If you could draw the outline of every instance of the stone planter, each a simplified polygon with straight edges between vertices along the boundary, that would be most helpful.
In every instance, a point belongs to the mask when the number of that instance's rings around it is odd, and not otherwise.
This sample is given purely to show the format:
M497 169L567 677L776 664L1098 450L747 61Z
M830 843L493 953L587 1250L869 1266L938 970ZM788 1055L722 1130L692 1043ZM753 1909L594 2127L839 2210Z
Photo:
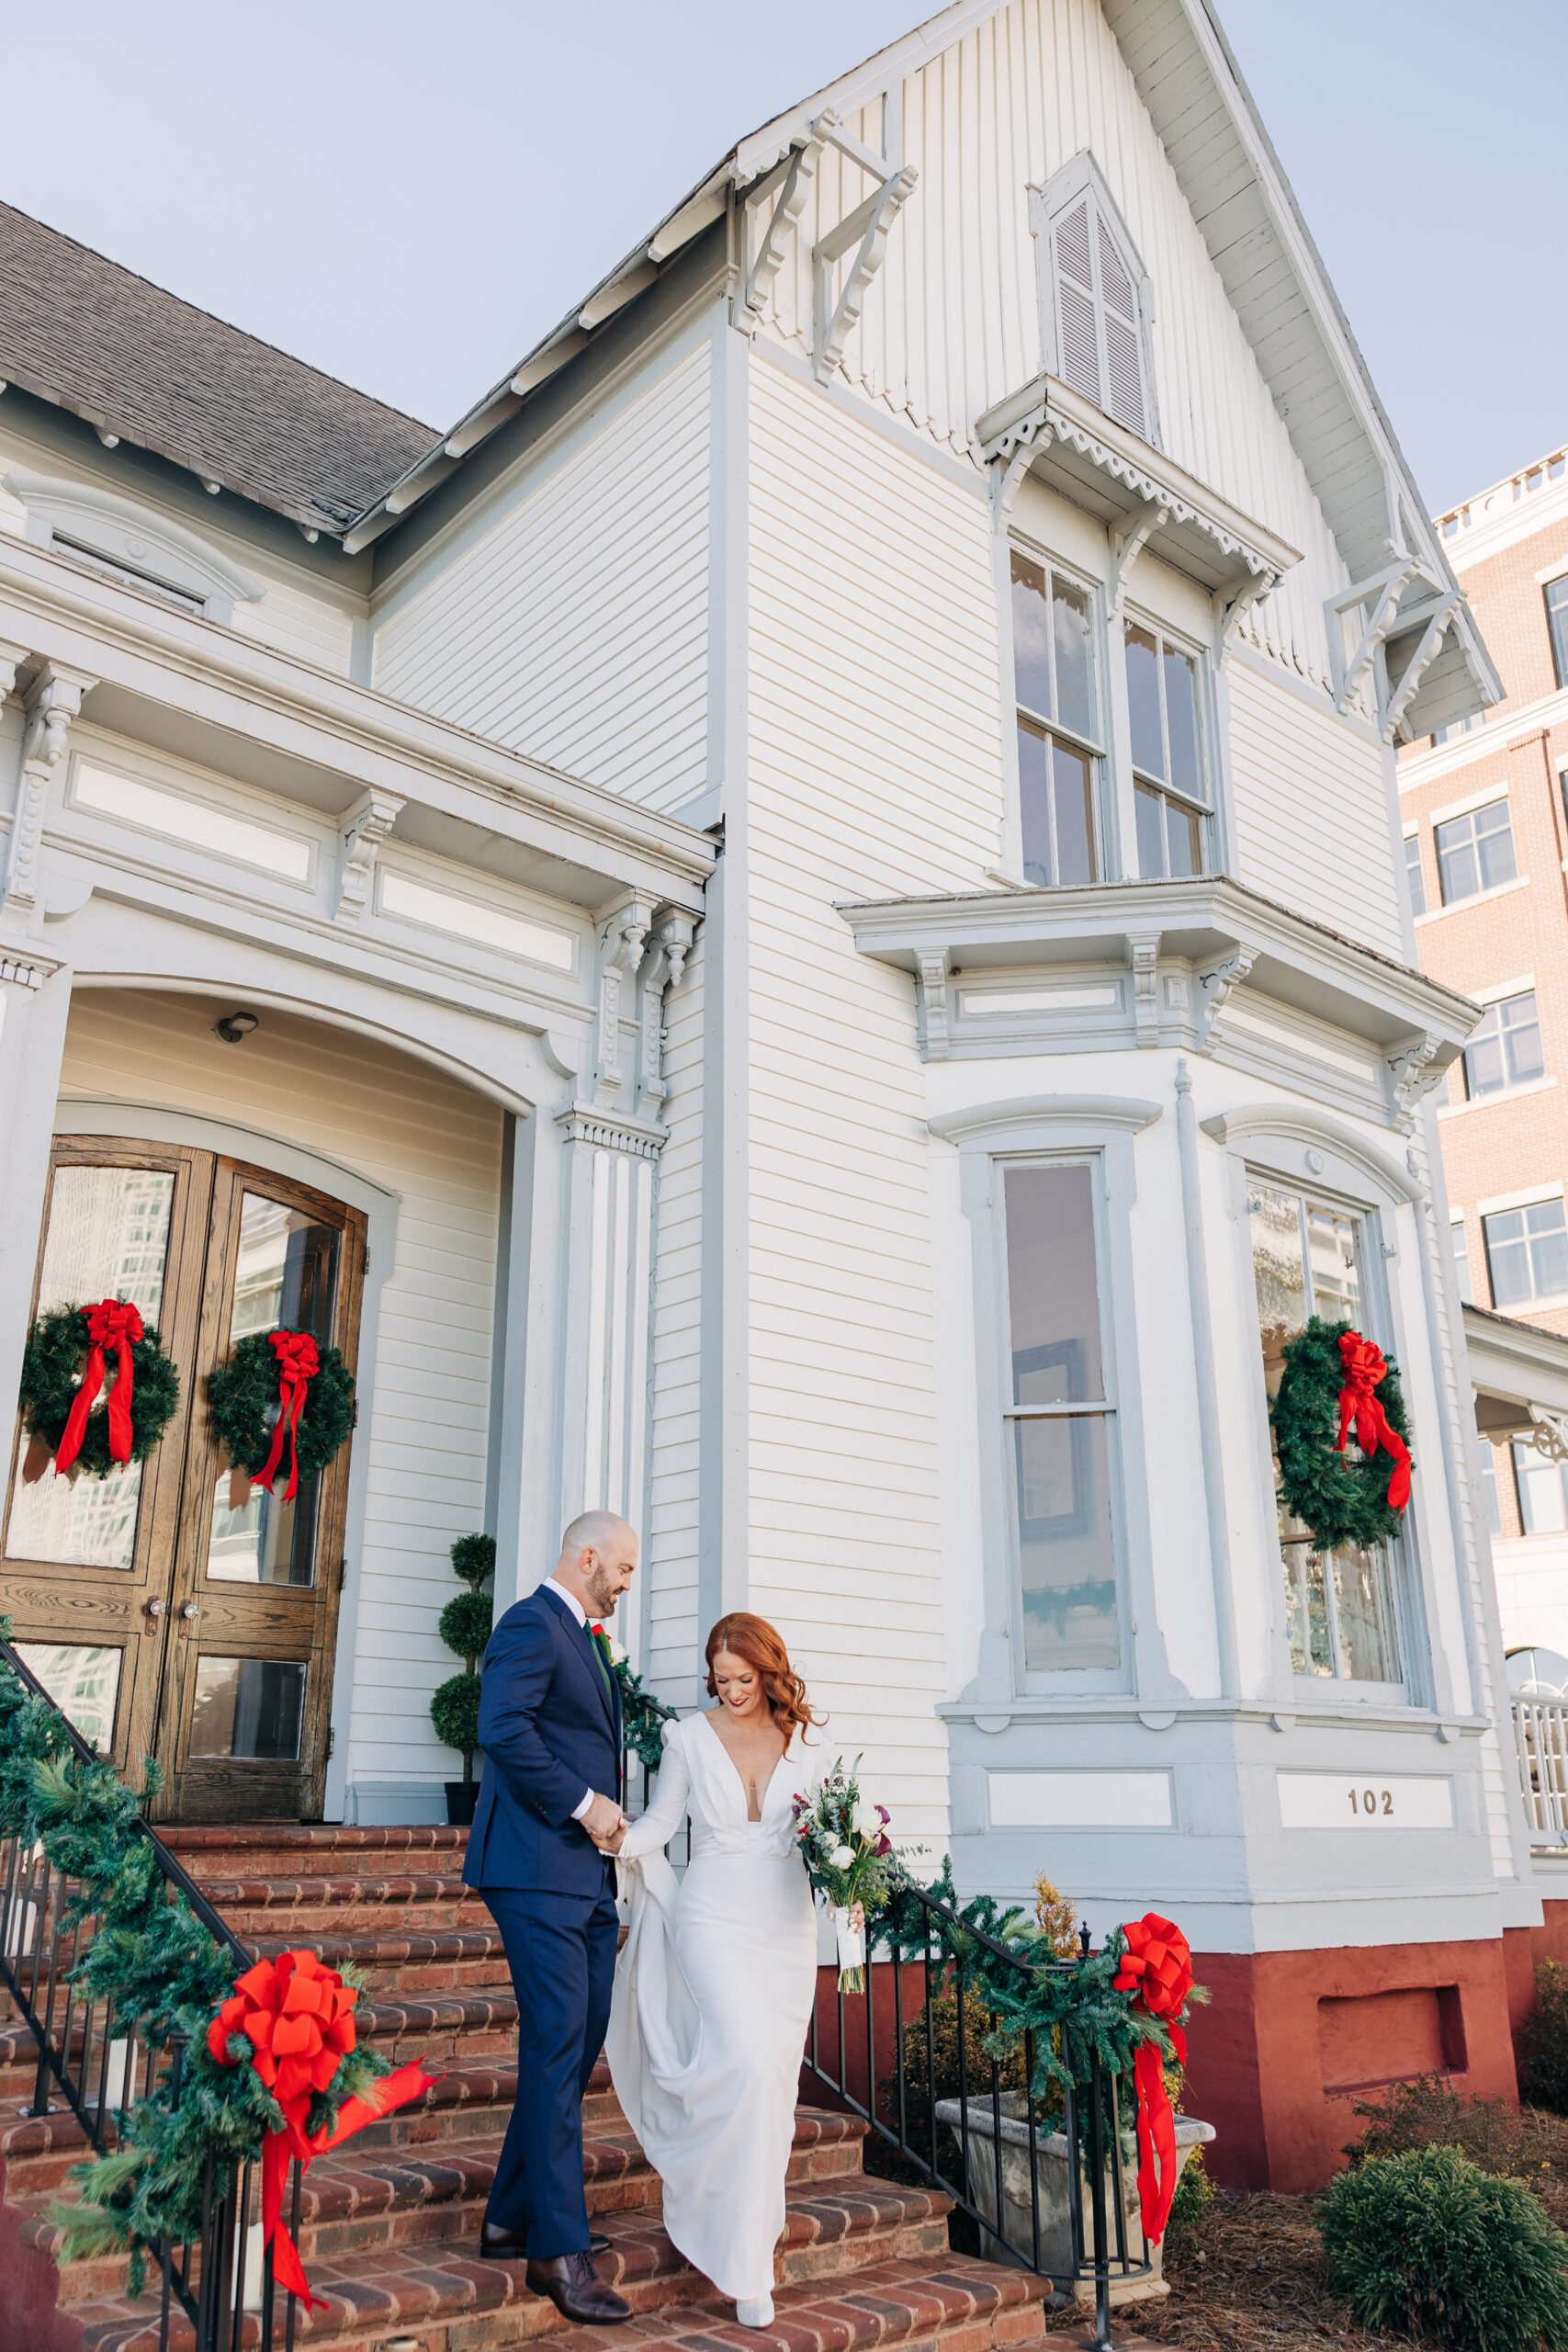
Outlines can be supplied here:
M1033 2230L1033 2266L1083 2302L1094 2301L1094 2279L1070 2280L1073 2267L1068 2141L1065 2132L1036 2131L1038 2229L1034 2229L1025 2100L1020 2093L1007 2093L999 2098L1001 2145L1001 2214L997 2213L996 2115L990 2099L967 2103L968 2193L986 2223L987 2256L1021 2266L1026 2265ZM1128 2260L1136 2266L1150 2258L1150 2269L1122 2278L1112 2267L1110 2290L1112 2306L1163 2297L1169 2291L1163 2278L1163 2243L1147 2248L1139 2221L1135 2158L1122 2165L1122 2199ZM1194 2148L1216 2137L1213 2124L1180 2115L1175 2119L1179 2169ZM963 2111L959 2099L938 2101L935 2116L960 2146ZM1106 2178L1107 2224L1115 2265L1114 2188L1109 2165ZM1083 2181L1083 2222L1087 2260L1092 2223L1088 2170Z

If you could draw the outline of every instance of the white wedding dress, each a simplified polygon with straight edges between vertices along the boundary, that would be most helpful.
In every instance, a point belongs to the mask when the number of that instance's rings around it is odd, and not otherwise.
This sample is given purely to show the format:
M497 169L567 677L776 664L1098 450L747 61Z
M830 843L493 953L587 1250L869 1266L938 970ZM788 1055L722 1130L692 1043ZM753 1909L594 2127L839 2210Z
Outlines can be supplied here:
M796 1731L760 1801L761 1820L749 1821L745 1784L713 1724L701 1713L668 1725L651 1805L629 1828L618 1853L631 1924L617 1963L605 2050L616 2093L637 2140L662 2180L664 2228L682 2256L737 2302L763 2303L773 2291L775 2245L785 2225L785 2185L804 2043L814 1998L818 1945L812 1896L794 1834L791 1798L814 1787L823 1764ZM679 1882L663 1850L691 1814L691 1861Z

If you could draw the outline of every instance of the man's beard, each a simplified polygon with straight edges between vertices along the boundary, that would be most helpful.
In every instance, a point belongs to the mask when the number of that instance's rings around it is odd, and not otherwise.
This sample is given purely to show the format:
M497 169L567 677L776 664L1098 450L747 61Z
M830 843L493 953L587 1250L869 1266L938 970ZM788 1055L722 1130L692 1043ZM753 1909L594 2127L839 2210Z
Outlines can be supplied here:
M617 1604L619 1594L612 1580L612 1572L600 1566L594 1570L586 1580L587 1596L596 1616L602 1618L612 1616Z

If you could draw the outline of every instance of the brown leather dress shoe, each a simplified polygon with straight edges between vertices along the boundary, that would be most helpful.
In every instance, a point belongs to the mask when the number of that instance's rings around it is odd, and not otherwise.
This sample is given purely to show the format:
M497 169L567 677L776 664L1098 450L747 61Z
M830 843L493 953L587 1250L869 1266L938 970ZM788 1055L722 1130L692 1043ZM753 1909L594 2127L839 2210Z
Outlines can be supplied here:
M631 2306L597 2276L592 2255L587 2250L550 2258L528 2260L525 2280L530 2290L548 2297L566 2319L579 2324L614 2324L632 2318Z
M485 2220L481 2224L480 2244L481 2258L503 2261L525 2261L527 2257L525 2229L513 2230L491 2224ZM590 2237L589 2252L597 2257L610 2251L612 2242L602 2233L594 2233Z

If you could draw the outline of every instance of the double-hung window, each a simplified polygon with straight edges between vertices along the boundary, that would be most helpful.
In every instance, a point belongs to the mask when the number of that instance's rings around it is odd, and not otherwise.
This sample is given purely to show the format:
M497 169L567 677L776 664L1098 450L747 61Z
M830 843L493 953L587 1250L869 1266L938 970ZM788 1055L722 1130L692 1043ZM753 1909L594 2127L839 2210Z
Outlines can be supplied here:
M1515 1488L1521 1532L1526 1536L1561 1533L1568 1530L1568 1465L1546 1458L1530 1444L1515 1440L1511 1448Z
M1535 991L1526 990L1490 1004L1465 1047L1462 1055L1467 1095L1472 1100L1499 1093L1542 1078L1545 1068Z
M1206 790L1198 659L1153 627L1131 619L1125 624L1124 643L1135 805L1138 869L1142 877L1194 876L1206 870L1210 812Z
M1103 1329L1095 1160L1052 1160L1005 1162L1001 1170L1007 1295L1007 1358L1003 1406L1011 1487L1015 1580L1024 1670L1103 1673L1120 1668L1122 1657L1111 1485L1116 1412Z
M1568 1232L1562 1196L1483 1216L1483 1230L1494 1306L1499 1310L1568 1295Z
M1365 1329L1366 1220L1350 1211L1262 1174L1248 1181L1247 1203L1266 1391L1271 1398L1280 1385L1285 1344L1314 1316ZM1404 1682L1391 1561L1384 1548L1366 1551L1347 1544L1326 1554L1315 1550L1307 1530L1279 1507L1279 1521L1290 1644L1295 1674L1397 1690Z
M1404 836L1404 850L1407 882L1413 916L1427 912L1426 888L1419 831L1413 831Z
M1047 564L1014 548L1011 560L1012 636L1017 719L1022 872L1026 880L1042 885L1086 884L1100 877L1095 800L1102 748L1099 736L1090 596L1087 589Z
M1568 572L1544 584L1544 597L1556 684L1561 688L1568 684Z
M1452 904L1517 879L1517 867L1508 804L1506 797L1468 811L1435 827L1440 889L1444 905Z

